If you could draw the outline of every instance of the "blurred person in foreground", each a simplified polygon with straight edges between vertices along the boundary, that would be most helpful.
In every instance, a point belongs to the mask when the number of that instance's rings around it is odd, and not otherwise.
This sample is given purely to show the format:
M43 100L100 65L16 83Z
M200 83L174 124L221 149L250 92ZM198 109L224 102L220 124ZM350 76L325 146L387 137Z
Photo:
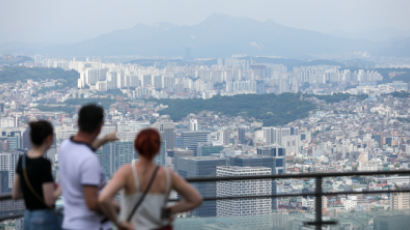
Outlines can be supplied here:
M55 203L61 193L54 181L52 174L51 162L44 156L53 143L53 128L50 122L43 120L32 122L29 123L30 131L30 139L33 147L26 153L19 157L16 169L16 173L12 193L12 198L15 199L23 198L25 203L26 210L24 213L24 230L48 229L53 230L61 229L61 215L54 211Z
M170 169L164 168L156 165L153 159L159 153L161 143L160 136L157 130L149 128L141 131L134 142L134 146L139 155L138 161L133 160L131 164L124 165L115 173L112 179L103 190L100 195L99 200L102 210L109 219L120 229L152 230L156 229L167 230L172 229L172 221L175 214L191 210L199 206L202 202L202 198L196 189ZM167 207L166 204L171 190L174 190L180 194L183 199L174 205ZM120 208L121 212L118 218L115 208L112 204L112 200L121 189Z
M59 174L64 204L64 213L63 228L66 229L96 230L105 229L112 229L112 226L103 215L98 204L98 196L99 192L105 185L105 176L102 170L98 157L94 152L105 143L117 140L116 132L110 133L100 139L97 139L102 129L104 121L104 111L102 107L94 104L89 104L82 107L79 112L78 123L78 131L75 136L63 141L59 150Z

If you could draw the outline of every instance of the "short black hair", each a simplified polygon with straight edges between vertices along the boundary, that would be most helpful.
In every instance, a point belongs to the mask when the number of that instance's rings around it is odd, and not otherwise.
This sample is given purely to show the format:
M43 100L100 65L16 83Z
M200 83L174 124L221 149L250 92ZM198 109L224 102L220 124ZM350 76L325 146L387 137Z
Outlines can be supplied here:
M44 120L40 120L38 121L34 121L29 123L30 131L30 139L33 145L36 146L41 146L44 142L47 137L51 135L53 135L53 127L49 121Z
M103 123L104 115L104 111L102 107L96 104L87 104L83 106L82 106L79 112L79 116L78 121L79 130L88 133L92 133L97 130L98 127Z

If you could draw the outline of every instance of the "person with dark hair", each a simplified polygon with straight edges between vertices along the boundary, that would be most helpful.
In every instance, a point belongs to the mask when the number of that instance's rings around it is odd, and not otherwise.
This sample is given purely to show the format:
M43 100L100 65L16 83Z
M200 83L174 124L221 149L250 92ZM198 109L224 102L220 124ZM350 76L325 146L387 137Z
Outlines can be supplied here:
M79 112L78 123L79 131L82 132L91 134L92 133L98 132L97 136L101 130L104 120L104 112L103 108L97 105L93 104L89 104L82 107Z
M53 128L49 121L42 120L29 123L30 131L30 139L33 147L24 155L20 156L17 163L16 172L12 194L13 199L23 198L25 203L26 209L24 216L24 230L50 229L61 229L61 218L52 210L58 197L62 191L56 186L52 175L51 162L47 159L44 156L53 143Z
M100 139L97 139L103 126L104 120L104 110L100 106L93 104L89 104L82 107L79 112L78 123L78 131L75 136L63 141L59 150L59 158L60 180L64 202L64 212L63 229L89 229L87 230L111 228L110 224L105 221L98 204L98 194L105 184L105 176L102 170L98 157L95 153L96 149L106 143L118 140L116 132L110 133Z
M102 210L105 214L119 229L158 230L172 229L172 221L175 214L188 211L194 209L202 203L202 199L198 191L194 188L181 177L170 169L160 167L154 163L153 158L159 153L161 142L160 135L156 129L149 128L143 130L137 135L134 146L139 155L138 163L133 160L131 164L125 165L120 168L100 194L99 201ZM169 207L165 206L171 190L178 192L183 198L181 201ZM115 196L121 189L120 215L118 216L112 202Z

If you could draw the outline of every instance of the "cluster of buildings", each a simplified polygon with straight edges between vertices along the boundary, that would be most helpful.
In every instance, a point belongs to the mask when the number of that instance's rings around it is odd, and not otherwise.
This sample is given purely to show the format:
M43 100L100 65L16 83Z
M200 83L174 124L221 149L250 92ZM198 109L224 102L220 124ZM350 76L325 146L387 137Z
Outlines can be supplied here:
M78 88L86 88L104 92L115 89L121 89L131 98L187 98L192 97L205 99L217 95L256 94L270 93L303 92L318 94L327 94L358 86L374 85L383 80L383 76L378 72L373 70L343 68L337 65L317 64L295 66L280 64L273 64L271 59L263 60L248 58L221 58L212 60L210 65L202 62L194 63L189 62L178 65L172 62L162 65L154 65L146 66L130 63L112 63L89 59L83 60L63 60L36 58L35 65L78 71L80 75L78 82Z
M49 119L55 127L55 143L47 155L52 160L54 173L58 176L58 162L57 151L61 142L76 132L76 115L57 109L53 111L43 111L38 108L50 96L60 103L71 98L97 98L111 89L120 89L124 94L110 97L114 102L106 109L106 118L102 135L117 130L120 141L106 145L97 152L106 175L109 179L119 167L138 157L133 147L133 141L140 130L147 127L156 127L162 134L162 144L160 152L155 160L158 164L172 168L183 177L238 176L293 173L409 169L410 149L409 97L398 97L382 94L383 86L373 85L383 77L378 72L361 70L352 71L330 66L309 66L290 69L283 65L273 64L257 65L250 60L232 59L218 60L216 65L207 66L171 65L161 68L153 66L139 66L132 64L109 64L96 61L87 61L43 59L38 60L39 65L77 70L80 74L77 88L55 89L46 81L39 82L31 81L0 84L0 193L7 193L11 191L17 157L31 147L28 135L27 122L33 119ZM352 98L332 104L312 97L318 109L305 119L297 120L283 126L269 127L256 120L238 117L228 117L207 111L196 114L191 114L179 121L173 121L166 115L158 115L161 106L143 98L147 97L168 98L190 98L197 97L208 98L216 94L229 95L248 93L287 92L297 92L301 90L320 93L329 92L347 86L353 91L370 94L367 99ZM188 215L197 217L262 216L277 212L313 213L315 199L307 197L208 201ZM211 182L194 184L204 197L264 195L313 191L314 182L305 180L257 180L251 181ZM410 209L410 194L405 194L363 195L324 197L323 201L325 214L331 216L353 211L390 210ZM367 178L331 178L323 184L324 189L330 191L381 189L410 186L410 177L371 177ZM403 83L390 84L393 89L408 92Z

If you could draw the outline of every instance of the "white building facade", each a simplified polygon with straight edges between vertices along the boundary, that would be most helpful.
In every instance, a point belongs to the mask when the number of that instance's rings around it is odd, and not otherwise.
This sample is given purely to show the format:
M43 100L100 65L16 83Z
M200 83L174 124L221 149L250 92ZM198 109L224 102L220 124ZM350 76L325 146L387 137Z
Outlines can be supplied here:
M267 215L272 213L272 199L237 199L233 200L217 200L217 216L244 216ZM244 181L222 182L217 182L217 197L234 196L269 195L272 193L272 185L271 180L242 180ZM228 166L218 166L216 172L217 176L240 176L263 175L271 175L271 169L266 167L250 167Z

